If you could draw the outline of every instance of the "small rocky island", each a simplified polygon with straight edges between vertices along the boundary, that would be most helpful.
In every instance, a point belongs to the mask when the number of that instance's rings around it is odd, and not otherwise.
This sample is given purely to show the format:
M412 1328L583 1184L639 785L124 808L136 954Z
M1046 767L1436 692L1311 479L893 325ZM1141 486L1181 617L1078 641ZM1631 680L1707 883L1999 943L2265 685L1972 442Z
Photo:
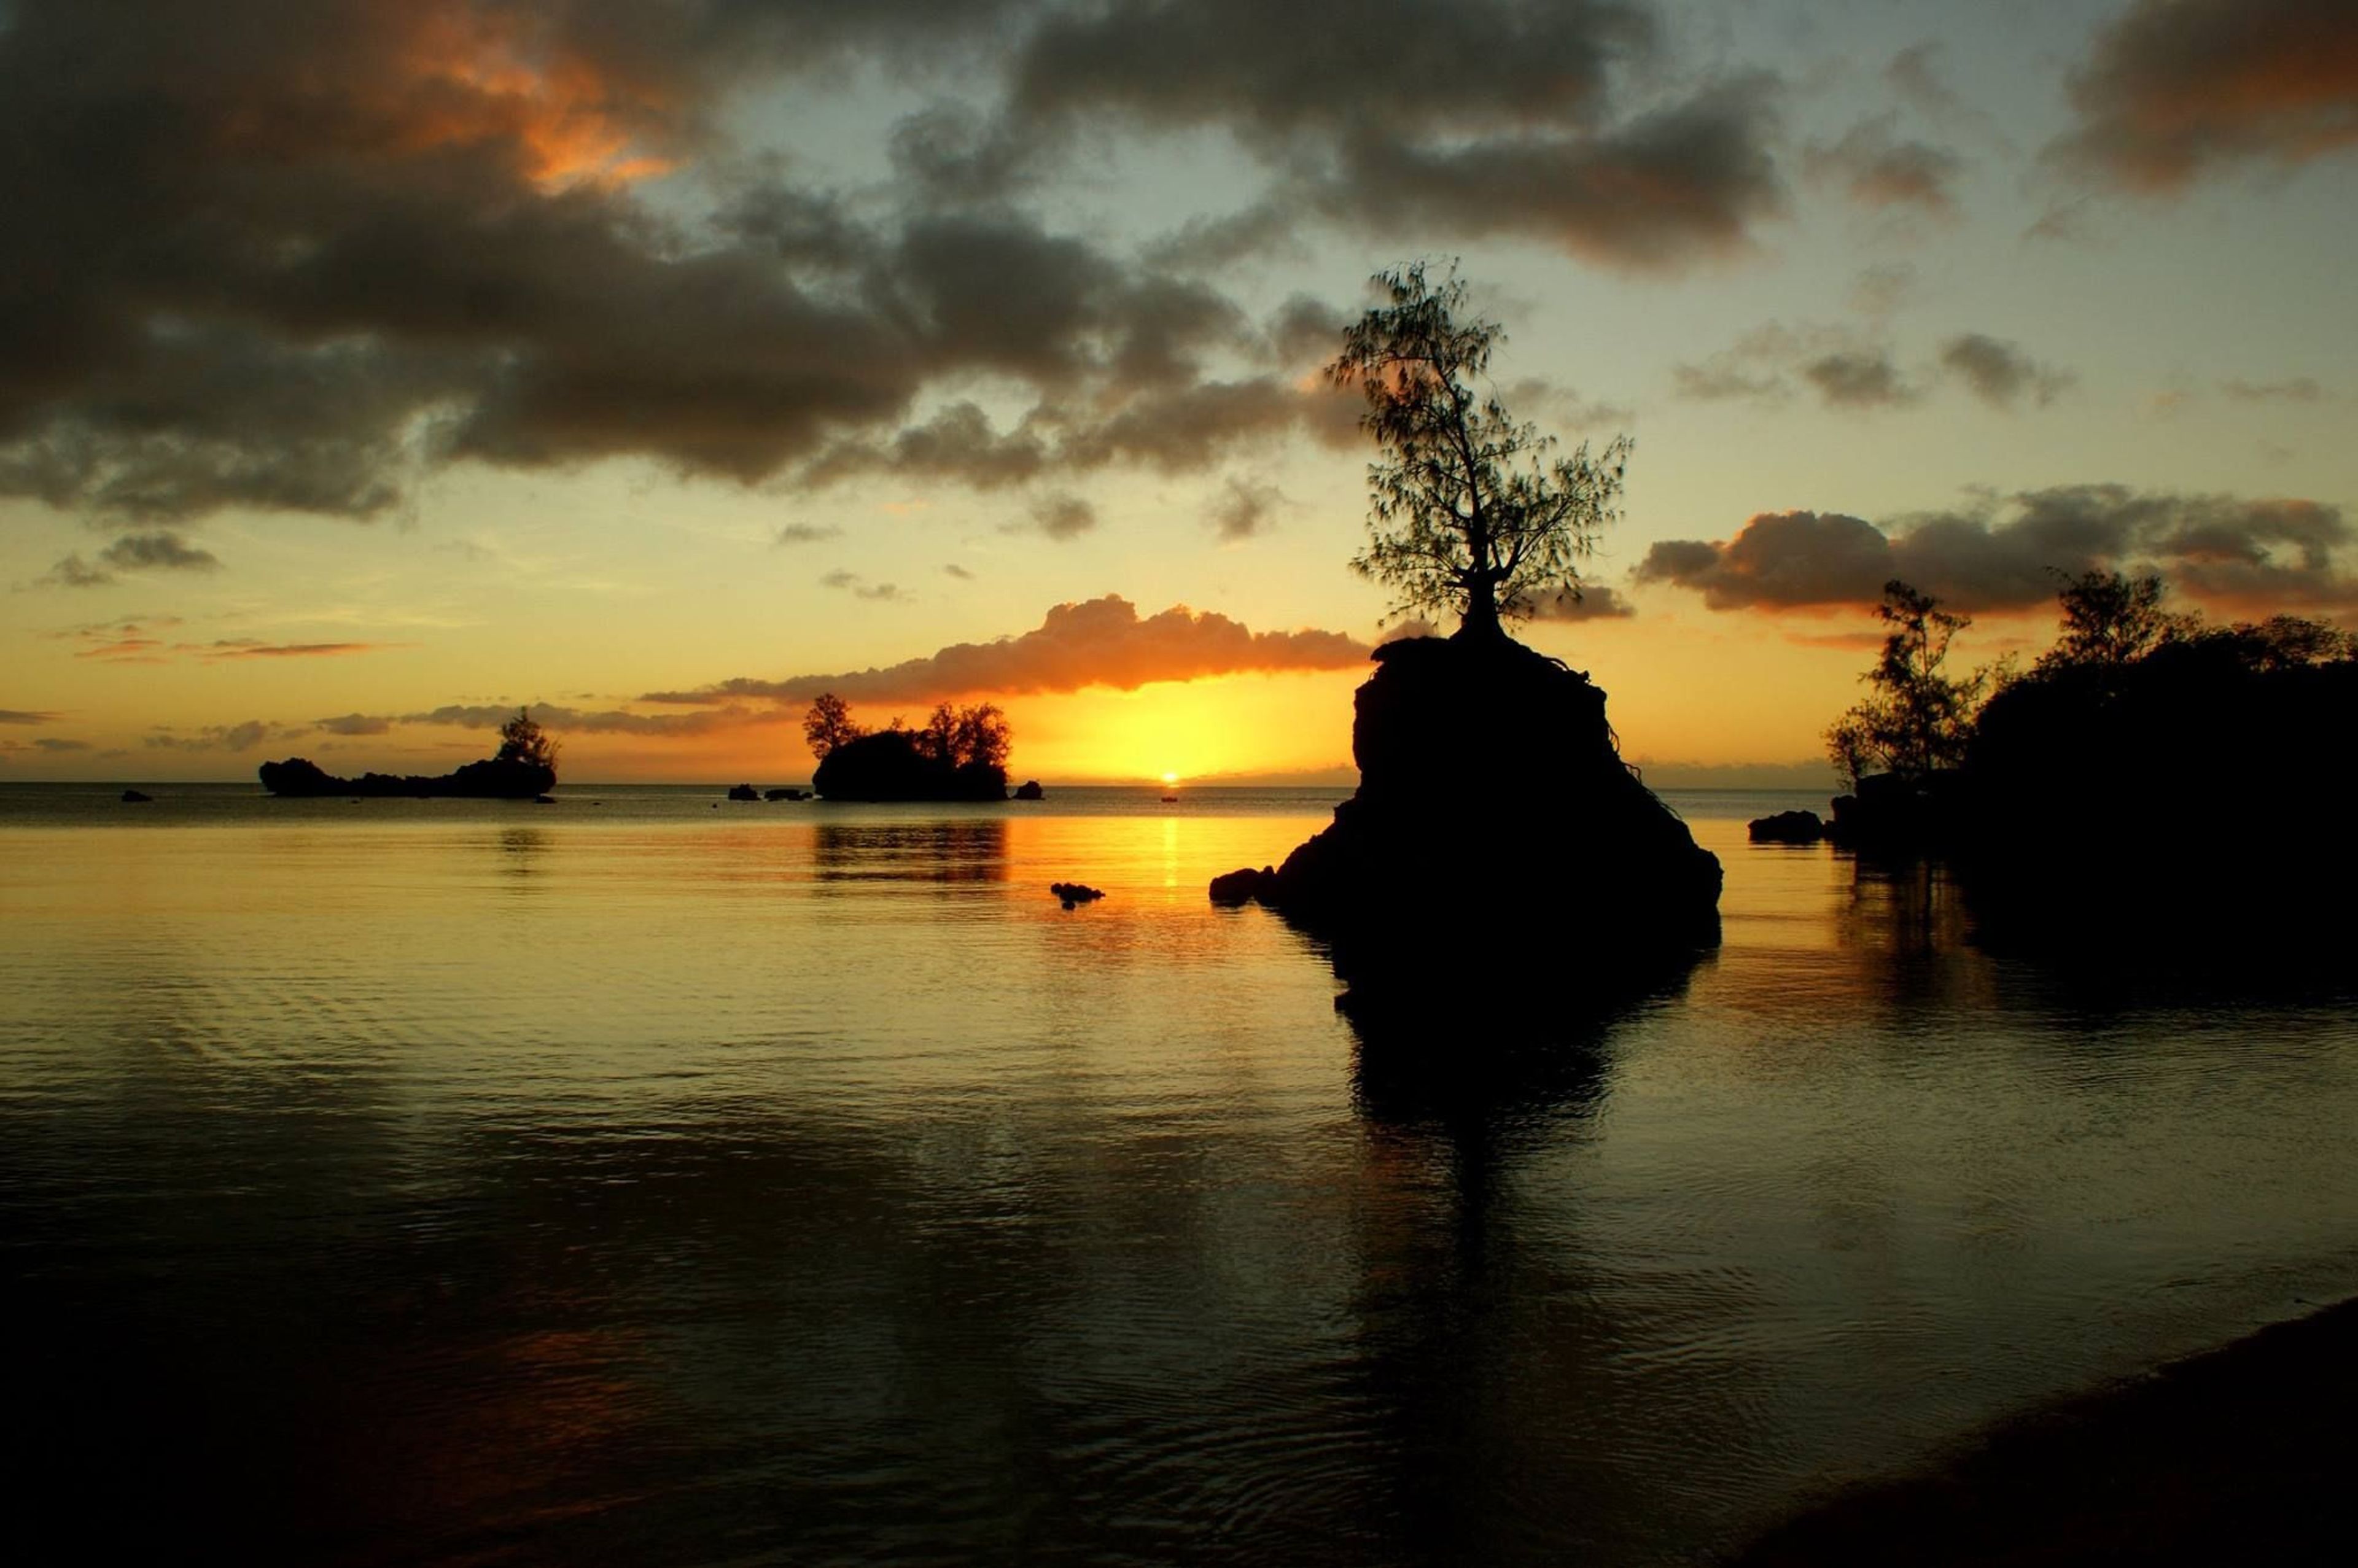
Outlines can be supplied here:
M502 743L495 756L465 764L444 776L395 775L372 771L352 779L331 775L305 757L264 762L259 769L260 783L271 795L290 797L375 797L534 799L546 794L556 782L557 745L524 709L502 727Z
M1401 638L1374 650L1379 669L1356 694L1352 747L1362 782L1328 827L1273 867L1229 872L1210 885L1216 903L1262 903L1325 943L1363 1045L1396 1039L1408 1058L1439 1061L1462 1045L1493 1055L1583 1014L1592 1019L1682 978L1717 939L1721 865L1620 759L1602 691L1581 672L1510 639L1502 623L1581 601L1578 566L1614 512L1629 449L1627 438L1556 456L1556 442L1480 393L1501 329L1468 312L1469 286L1417 264L1374 278L1381 302L1347 329L1327 378L1365 396L1361 424L1380 451L1369 470L1369 535L1352 569L1397 591L1394 614L1458 617L1455 635Z
M1260 902L1331 945L1336 971L1359 1000L1412 982L1480 1017L1501 1001L1499 987L1520 974L1544 987L1545 977L1680 968L1717 941L1721 864L1619 758L1602 691L1584 675L1491 629L1387 643L1374 652L1380 667L1356 695L1352 748L1362 783L1328 827L1296 849L1280 867L1234 871L1211 883L1214 903Z
M831 693L815 699L805 722L806 736L817 763L812 778L813 792L824 800L864 802L968 802L1006 800L1011 732L1001 709L990 703L957 709L944 702L934 710L924 728L908 729L897 719L885 729L871 731L851 721L848 704Z

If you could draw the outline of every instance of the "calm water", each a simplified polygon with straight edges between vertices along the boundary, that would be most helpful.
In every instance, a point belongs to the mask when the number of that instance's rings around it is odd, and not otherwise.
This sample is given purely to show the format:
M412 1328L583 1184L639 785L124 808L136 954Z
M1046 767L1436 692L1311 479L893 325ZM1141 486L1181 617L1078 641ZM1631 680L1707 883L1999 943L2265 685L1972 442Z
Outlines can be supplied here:
M1742 819L1807 797L1671 795L1727 868L1725 947L1685 983L1537 1076L1438 1098L1370 1090L1319 953L1263 912L1207 906L1213 872L1273 860L1323 820L1331 795L1062 792L1044 807L919 810L713 804L714 791L569 790L560 806L263 801L243 789L165 789L154 806L17 785L0 796L0 1244L12 1361L6 1425L11 1561L82 1561L121 1543L323 1563L1652 1563L1687 1561L1775 1519L1815 1485L1909 1463L1997 1414L2358 1291L2358 1030L2349 1000L2093 990L1975 951L1943 887L1866 879L1831 851L1748 848ZM1499 1037L1557 1014L1583 982L1575 959L1495 999ZM1044 890L1072 876L1110 896L1066 913Z

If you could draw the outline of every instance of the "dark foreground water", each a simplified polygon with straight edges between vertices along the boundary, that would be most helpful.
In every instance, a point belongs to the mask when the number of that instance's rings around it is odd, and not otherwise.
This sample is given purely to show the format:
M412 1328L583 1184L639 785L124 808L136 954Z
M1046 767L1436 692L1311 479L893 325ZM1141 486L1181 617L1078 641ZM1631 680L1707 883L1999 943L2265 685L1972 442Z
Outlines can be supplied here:
M1730 1544L1827 1481L1901 1466L1995 1415L2358 1291L2358 1028L2348 999L2101 986L1976 952L1938 884L1864 878L1831 851L1748 848L1741 819L1789 800L1671 795L1727 868L1725 947L1676 989L1530 1070L1420 1089L1368 1081L1318 952L1261 911L1209 908L1210 874L1277 859L1324 818L1321 796L1071 793L1040 806L922 812L712 802L713 792L570 791L561 806L259 801L245 790L168 790L154 806L22 786L0 791L0 1273L8 1349L0 1557L70 1563L137 1544L166 1556L341 1563L1666 1563ZM1551 1033L1585 983L1571 953L1558 973L1494 977L1478 1034L1430 1042L1453 1057ZM1044 890L1071 876L1110 896L1066 913Z

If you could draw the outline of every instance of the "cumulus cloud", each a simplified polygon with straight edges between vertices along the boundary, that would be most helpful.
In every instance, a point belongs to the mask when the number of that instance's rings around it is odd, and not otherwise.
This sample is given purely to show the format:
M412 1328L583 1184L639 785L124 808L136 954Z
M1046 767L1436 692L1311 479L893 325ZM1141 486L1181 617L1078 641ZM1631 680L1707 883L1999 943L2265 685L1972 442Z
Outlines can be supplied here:
M1818 392L1827 406L1862 408L1899 406L1915 401L1920 395L1900 372L1887 348L1875 347L1823 354L1801 366L1801 373Z
M2069 92L2080 123L2050 148L2050 157L2121 189L2159 194L2180 191L2200 178L2243 164L2296 167L2358 145L2358 12L2342 0L2136 0L2098 36L2088 59L2071 75Z
M1855 204L1874 211L1909 208L1935 217L1953 217L1956 206L1952 185L1963 168L1963 160L1952 152L1920 141L1895 136L1896 116L1885 114L1857 124L1834 143L1812 146L1805 154L1804 168L1812 178L1839 186Z
M1057 605L1036 629L991 643L953 644L927 656L881 668L766 679L740 677L695 690L649 693L643 702L690 706L748 698L794 705L829 691L853 701L915 702L978 693L1008 696L1074 691L1098 685L1126 690L1152 683L1236 674L1349 668L1368 658L1369 646L1342 633L1315 630L1255 633L1228 617L1179 606L1142 618L1131 602L1115 594L1095 600Z
M2089 484L2019 492L1998 507L1899 518L1886 528L1849 514L1800 511L1758 514L1728 541L1674 540L1655 543L1635 571L1636 580L1694 589L1711 609L1808 610L1875 603L1886 581L1898 578L1961 610L2020 610L2051 601L2061 576L2102 568L2160 572L2181 593L2238 610L2358 608L2358 582L2342 559L2353 530L2339 508L2312 501L2137 492L2117 484Z
M2073 381L2070 373L2038 362L2016 344L1980 333L1965 333L1949 339L1942 347L1941 361L1945 368L1962 379L1975 396L1996 407L2013 408L2028 395L2043 407Z

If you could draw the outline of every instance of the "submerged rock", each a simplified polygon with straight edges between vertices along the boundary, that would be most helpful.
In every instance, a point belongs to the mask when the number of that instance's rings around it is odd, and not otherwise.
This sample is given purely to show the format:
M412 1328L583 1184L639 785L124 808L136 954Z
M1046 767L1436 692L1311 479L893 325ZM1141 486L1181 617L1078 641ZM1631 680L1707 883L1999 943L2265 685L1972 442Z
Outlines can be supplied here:
M1825 823L1812 811L1797 809L1779 812L1747 823L1747 836L1751 842L1798 845L1814 845L1826 838Z
M1275 870L1241 870L1215 880L1211 896L1224 903L1256 899L1329 944L1337 973L1352 989L1346 1010L1396 992L1474 1018L1515 987L1580 993L1615 988L1656 966L1682 968L1717 940L1721 865L1620 759L1602 691L1584 675L1499 634L1404 639L1377 648L1379 669L1356 694L1353 747L1362 783L1329 827L1299 847Z

